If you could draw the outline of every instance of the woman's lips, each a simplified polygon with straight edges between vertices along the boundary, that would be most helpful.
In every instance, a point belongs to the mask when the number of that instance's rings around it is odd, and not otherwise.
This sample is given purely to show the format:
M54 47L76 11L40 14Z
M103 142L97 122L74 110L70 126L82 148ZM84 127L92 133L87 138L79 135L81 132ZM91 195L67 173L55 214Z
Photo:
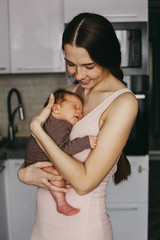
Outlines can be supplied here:
M83 85L87 85L90 81L91 80L79 80L79 83Z

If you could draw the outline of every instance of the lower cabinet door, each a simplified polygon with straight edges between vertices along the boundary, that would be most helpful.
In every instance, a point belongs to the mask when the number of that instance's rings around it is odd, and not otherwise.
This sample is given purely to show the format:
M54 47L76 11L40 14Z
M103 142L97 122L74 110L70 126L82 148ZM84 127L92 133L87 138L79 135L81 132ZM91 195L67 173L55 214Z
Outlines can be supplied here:
M108 203L107 205L108 213L110 216L111 221L113 230L113 239L116 240L147 240L148 238L148 204L146 203Z
M0 240L2 239L3 240L9 240L8 236L8 232L7 217L6 209L7 209L6 203L5 188L5 171L6 171L5 167L4 162L3 163L1 159L0 166Z
M9 240L29 240L34 222L35 216L36 195L37 189L36 187L29 186L22 183L18 180L17 176L17 172L24 160L22 159L10 159L5 161L5 180L7 211L7 216L9 235Z
M107 189L107 202L113 203L117 202L118 203L123 202L121 203L127 202L125 203L138 202L147 202L148 200L148 189L149 169L149 156L147 155L145 156L129 156L128 159L130 161L131 167L131 175L128 179L127 181L124 181L117 185L114 184L112 179L111 178Z

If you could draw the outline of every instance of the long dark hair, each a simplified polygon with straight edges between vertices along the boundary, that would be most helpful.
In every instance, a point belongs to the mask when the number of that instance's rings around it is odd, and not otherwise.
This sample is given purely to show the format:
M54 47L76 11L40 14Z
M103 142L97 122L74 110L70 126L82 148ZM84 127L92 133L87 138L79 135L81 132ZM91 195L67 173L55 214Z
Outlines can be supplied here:
M101 66L109 69L112 74L116 77L121 80L123 79L123 73L120 68L121 60L121 52L120 45L112 25L107 19L100 15L92 13L82 13L73 18L73 19L66 27L63 34L62 43L62 48L64 51L64 45L68 43L86 49L90 56L97 64Z
M111 23L104 17L100 15L92 13L81 13L73 18L70 23L68 23L64 31L62 41L62 48L64 51L64 45L69 44L86 49L90 56L92 60L98 64L99 66L107 68L114 76L123 82L123 73L120 67L121 63L121 53L120 44L116 36L115 32ZM127 179L131 172L130 164L123 152L117 164L117 171L114 177L115 185L122 181Z

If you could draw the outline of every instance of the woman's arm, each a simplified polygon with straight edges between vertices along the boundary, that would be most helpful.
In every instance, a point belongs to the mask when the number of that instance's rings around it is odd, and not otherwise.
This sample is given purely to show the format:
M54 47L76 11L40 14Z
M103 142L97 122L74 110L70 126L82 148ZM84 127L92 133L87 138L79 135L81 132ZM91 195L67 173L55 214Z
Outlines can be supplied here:
M96 148L90 154L84 163L82 163L69 156L59 149L59 148L44 131L42 127L43 124L49 115L51 107L53 103L53 99L51 96L49 103L42 113L34 118L31 123L30 127L32 133L38 142L44 149L49 158L63 178L66 179L77 192L82 195L87 193L94 189L103 179L109 172L113 166L116 162L122 151L125 145L135 120L137 113L138 107L137 102L134 96L129 93L120 95L105 112L101 118L100 126L100 130L98 136L98 140Z
M40 187L44 188L48 190L52 190L58 192L67 192L67 189L63 188L59 188L55 186L52 184L50 183L52 182L60 180L62 180L62 178L53 167L53 164L50 162L38 162L36 163L31 165L25 168L23 163L19 170L18 169L17 175L20 181L26 184Z

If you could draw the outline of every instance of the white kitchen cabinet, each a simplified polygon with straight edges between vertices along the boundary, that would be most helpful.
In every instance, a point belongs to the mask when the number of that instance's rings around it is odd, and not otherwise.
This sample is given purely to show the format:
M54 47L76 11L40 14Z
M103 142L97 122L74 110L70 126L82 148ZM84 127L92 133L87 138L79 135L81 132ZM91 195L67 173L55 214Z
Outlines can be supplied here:
M33 225L35 217L36 194L36 187L33 187L25 185L18 180L17 176L17 172L19 168L22 164L24 160L22 159L9 159L5 161L5 178L4 182L5 186L5 193L7 209L7 221L9 240L29 240Z
M146 0L133 0L135 1L129 0L98 0L100 1L94 0L86 0L88 1L83 0L79 1L71 0L64 0L65 4L65 21L66 23L71 20L73 16L74 16L81 12L94 12L102 15L112 22L135 22L140 21L138 22L148 21L148 1Z
M148 164L149 164L148 160L148 156L144 156L129 156L128 159L130 162L131 166L131 170L132 172L130 177L128 177L128 180L117 185L116 186L112 180L110 180L109 186L107 192L108 192L107 197L107 202L132 202L146 202L148 199L148 182L149 168ZM121 193L123 192L124 194Z
M149 159L148 155L144 156L128 156L131 165L132 173L128 180L118 185L114 185L113 181L111 180L108 186L107 195L107 208L111 219L113 230L113 234L114 240L147 240L148 238L148 189L149 167Z
M3 240L9 240L8 236L8 232L7 217L7 213L6 209L7 209L6 203L5 186L5 170L6 172L5 166L3 160L1 160L0 165L0 239Z
M6 0L1 0L0 3L0 73L8 73L10 72L9 49L9 36L8 19L8 1Z
M137 203L133 204L129 203L128 204L124 203L117 203L115 204L108 204L108 212L110 216L113 230L113 239L116 240L148 240L148 204L146 203Z
M33 0L35 1L27 0L9 0L9 16L10 38L11 62L11 72L14 73L54 72L63 72L65 68L64 67L64 63L61 48L62 33L64 29L64 11L63 0Z

